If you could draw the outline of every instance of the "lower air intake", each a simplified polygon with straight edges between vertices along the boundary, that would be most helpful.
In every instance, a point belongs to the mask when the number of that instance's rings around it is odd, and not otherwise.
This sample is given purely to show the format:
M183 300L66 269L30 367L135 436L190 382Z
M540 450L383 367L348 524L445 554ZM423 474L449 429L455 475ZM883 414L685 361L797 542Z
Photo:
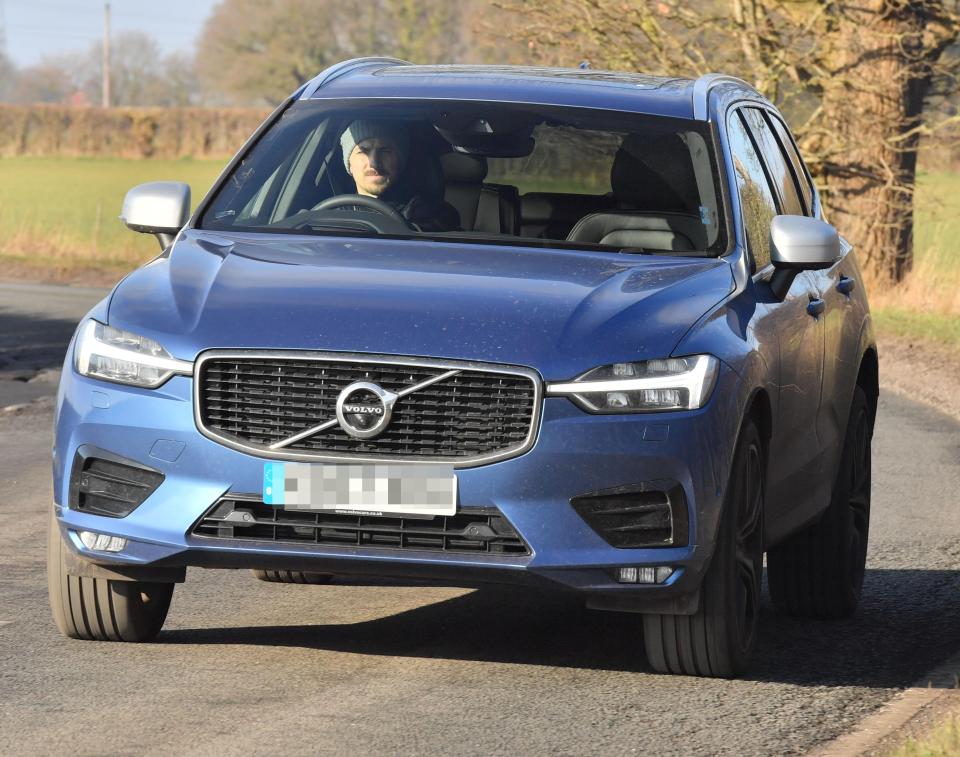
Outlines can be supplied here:
M111 517L125 517L144 502L164 480L164 474L158 471L89 445L83 445L76 452L71 471L69 497L69 507L74 510Z
M194 535L207 538L330 546L361 547L458 553L513 555L529 555L529 548L507 519L496 508L479 508L461 512L455 515L423 518L379 517L320 512L295 511L265 504L261 501L241 498L224 498L208 511L192 531Z
M688 522L687 507L682 487L676 482L669 480L657 480L578 496L571 500L571 505L593 530L612 546L620 548L675 547L688 545Z

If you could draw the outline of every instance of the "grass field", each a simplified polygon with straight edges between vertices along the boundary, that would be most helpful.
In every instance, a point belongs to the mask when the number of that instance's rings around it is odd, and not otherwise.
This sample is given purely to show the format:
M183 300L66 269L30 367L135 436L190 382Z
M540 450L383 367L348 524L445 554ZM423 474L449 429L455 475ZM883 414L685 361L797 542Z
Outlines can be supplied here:
M151 235L132 233L117 219L125 192L134 185L151 180L179 180L191 184L194 206L215 180L226 161L179 160L175 161L56 157L52 158L0 158L0 258L37 270L57 270L67 275L76 270L95 267L117 275L155 256L159 247ZM921 174L916 197L915 254L914 271L902 285L888 291L870 290L870 298L879 329L884 333L939 342L960 349L960 173Z
M90 158L0 158L0 257L15 260L36 267L129 269L154 256L159 248L153 236L130 232L118 219L125 192L136 184L158 180L175 180L190 183L194 205L200 200L225 165L225 161L168 160L137 160Z
M896 287L885 291L870 290L871 304L879 329L883 333L938 342L960 351L960 174L954 173L920 174L915 201L915 255L913 271L907 279Z
M953 717L935 729L923 739L919 740L910 739L892 754L892 757L957 757L960 753L960 719Z

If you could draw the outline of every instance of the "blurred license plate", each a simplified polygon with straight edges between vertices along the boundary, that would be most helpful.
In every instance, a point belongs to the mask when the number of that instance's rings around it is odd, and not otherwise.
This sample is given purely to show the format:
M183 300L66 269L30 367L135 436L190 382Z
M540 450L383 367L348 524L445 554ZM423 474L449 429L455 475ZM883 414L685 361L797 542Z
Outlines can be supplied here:
M282 507L287 510L317 511L389 516L395 514L428 516L451 515L456 513L457 481L452 466L407 464L385 465L380 464L336 465L281 462L266 462L264 466L263 489L263 503Z

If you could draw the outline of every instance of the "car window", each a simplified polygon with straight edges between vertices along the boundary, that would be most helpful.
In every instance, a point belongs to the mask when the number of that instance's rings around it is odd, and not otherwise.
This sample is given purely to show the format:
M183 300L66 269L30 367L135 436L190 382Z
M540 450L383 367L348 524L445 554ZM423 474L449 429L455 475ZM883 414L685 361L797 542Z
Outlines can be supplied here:
M622 141L622 134L594 131L586 133L569 127L540 124L534 131L535 148L530 155L518 158L488 158L487 182L514 185L521 194L531 192L556 192L599 195L611 192L611 167Z
M801 201L792 171L770 127L766 121L762 110L755 108L743 108L741 112L762 154L770 175L771 181L777 188L783 207L783 213L789 215L806 215L805 208Z
M754 259L757 271L770 263L770 225L778 210L776 202L762 163L746 128L738 113L734 111L729 118L727 131L730 153L732 159L749 250Z
M282 167L278 166L257 192L238 213L238 220L244 222L248 222L258 218L262 214L264 205L269 194L273 191Z
M812 214L813 204L813 195L808 172L784 123L777 117L767 112L768 121L772 124L784 153L786 154L794 170L794 174L806 209L808 214Z
M518 244L544 247L600 249L633 253L721 255L727 247L719 174L709 126L684 119L572 107L470 101L462 102L405 99L385 101L303 101L293 104L248 152L203 205L197 227L231 231L412 238L422 234L474 244Z

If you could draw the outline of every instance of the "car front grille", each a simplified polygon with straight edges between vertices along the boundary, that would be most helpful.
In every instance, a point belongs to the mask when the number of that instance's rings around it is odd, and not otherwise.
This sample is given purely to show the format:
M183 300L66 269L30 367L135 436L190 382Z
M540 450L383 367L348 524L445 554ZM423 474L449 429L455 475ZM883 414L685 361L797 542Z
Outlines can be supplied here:
M195 536L222 539L331 546L380 548L418 551L512 555L529 555L529 548L510 523L496 508L479 508L461 511L454 515L423 518L379 517L333 513L285 510L254 499L224 497L192 529Z
M223 355L207 352L199 361L196 386L197 424L205 434L231 446L289 459L404 460L477 464L520 454L532 444L538 412L539 384L536 375L528 369L460 363L395 359L290 352L266 354L247 353ZM270 446L336 418L336 402L341 391L354 382L369 382L395 393L455 370L455 374L401 397L393 407L393 415L382 434L364 440L349 435L337 424L271 451Z

